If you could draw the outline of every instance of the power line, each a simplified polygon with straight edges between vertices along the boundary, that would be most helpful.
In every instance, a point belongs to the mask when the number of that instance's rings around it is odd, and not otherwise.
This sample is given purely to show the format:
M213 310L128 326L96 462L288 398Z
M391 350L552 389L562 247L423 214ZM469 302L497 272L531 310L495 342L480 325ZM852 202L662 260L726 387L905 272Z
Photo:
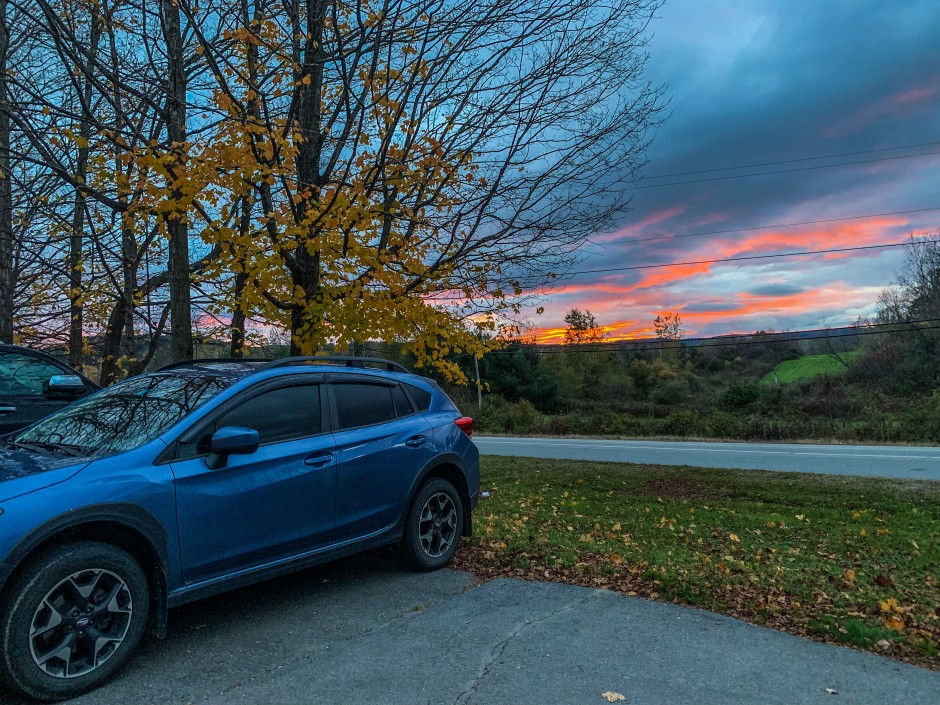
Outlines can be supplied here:
M929 156L940 154L940 150L909 155L901 155L864 160L859 160L834 164L817 165L745 174L721 176L665 183L635 186L630 190L639 190L709 182L742 178L806 171L880 162Z
M850 247L768 254L690 261L637 265L622 267L570 271L560 276L560 279L585 274L633 271L681 266L749 261L812 255L875 250L909 246L912 241ZM460 300L468 298L457 294L456 296L434 296L431 301L438 301L451 299Z
M638 265L624 267L582 270L569 272L564 276L571 276L583 274L641 270L679 266L721 263L811 255L871 250L901 247L911 244L910 242L886 243L885 244L816 250L746 256L703 260L654 264Z
M931 322L940 322L940 319L924 319L924 321L912 321L895 324L876 324L877 327L887 328L894 327L889 330L872 330L872 326L853 331L851 326L833 329L816 329L786 333L762 333L740 334L740 338L763 336L758 340L729 340L724 337L716 338L691 338L675 341L670 345L663 345L658 339L648 338L631 341L618 341L614 343L597 343L592 347L579 347L575 345L553 345L556 349L548 350L544 348L526 347L525 352L543 355L578 353L640 352L664 350L697 350L706 348L772 344L848 338L859 336L888 334L940 330L940 325L927 325L904 328L898 328L892 326L909 325ZM850 332L836 334L799 336L799 334L828 331L842 330ZM509 350L495 350L486 354L512 355L517 352ZM649 345L648 342L661 343L657 345ZM701 343L696 345L687 345L692 342Z
M802 162L807 161L836 158L904 149L912 149L940 144L940 140L916 144L839 153L783 160L772 161L734 166L721 167L691 171L652 175L643 177L653 179L674 177L733 170Z
M940 210L939 206L889 212L848 216L799 222L776 224L721 230L687 233L665 236L658 236L617 241L626 244L645 242L665 241L684 238L726 234L749 231L822 224L842 221L910 214L936 211Z

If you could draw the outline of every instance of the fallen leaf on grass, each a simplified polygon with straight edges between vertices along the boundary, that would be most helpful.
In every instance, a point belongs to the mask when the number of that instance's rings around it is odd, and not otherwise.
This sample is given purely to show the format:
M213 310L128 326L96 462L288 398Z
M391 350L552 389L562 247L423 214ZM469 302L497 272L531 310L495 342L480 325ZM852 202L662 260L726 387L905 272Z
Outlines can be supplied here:
M898 602L895 598L890 598L880 603L880 609L884 612L888 613L895 612L901 613L904 612L904 608L901 607Z
M616 692L610 691L606 691L601 695L609 702L625 701L625 697L621 694Z
M736 534L732 533L729 536L730 540L734 542L739 543L740 539Z
M886 628L899 633L904 631L905 625L904 620L896 616L892 616L882 622Z
M852 569L847 569L843 575L844 580L849 583L854 583L856 578L856 572Z

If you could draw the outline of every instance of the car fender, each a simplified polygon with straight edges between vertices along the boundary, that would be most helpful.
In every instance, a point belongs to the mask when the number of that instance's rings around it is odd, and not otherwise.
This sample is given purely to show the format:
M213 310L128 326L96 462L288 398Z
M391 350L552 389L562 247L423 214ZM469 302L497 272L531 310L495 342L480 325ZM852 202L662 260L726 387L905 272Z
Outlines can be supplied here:
M158 637L165 636L166 622L167 580L169 559L167 534L162 525L148 512L136 504L110 503L90 506L64 513L49 520L34 529L15 544L0 564L0 595L4 591L16 570L38 549L44 544L59 537L78 540L82 538L81 528L104 524L117 524L142 536L150 546L132 546L156 557L156 565L142 566L152 578L152 588L153 612L151 616L153 629ZM108 537L93 535L90 539L108 542Z
M469 487L469 480L463 457L455 452L447 452L436 456L425 465L417 475L409 491L400 521L399 526L403 528L415 496L426 479L433 474L437 468L448 465L457 467L463 476L465 486ZM472 499L467 492L464 498L465 503L463 535L470 536L472 532L472 520L471 516L472 504Z

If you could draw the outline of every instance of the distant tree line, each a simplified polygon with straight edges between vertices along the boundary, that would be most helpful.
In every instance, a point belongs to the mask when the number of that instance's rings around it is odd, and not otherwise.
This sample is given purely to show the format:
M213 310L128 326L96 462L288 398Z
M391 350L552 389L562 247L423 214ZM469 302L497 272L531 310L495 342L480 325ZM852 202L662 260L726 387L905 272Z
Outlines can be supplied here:
M873 316L857 321L854 334L797 339L761 331L745 336L723 338L720 345L684 345L681 312L659 313L653 325L657 338L605 344L602 325L590 311L572 309L566 317L566 345L549 348L521 338L482 357L479 364L481 381L485 386L482 407L474 410L480 427L488 432L656 437L673 436L768 440L820 439L824 440L940 443L940 237L912 237L896 282L881 293ZM459 387L450 390L469 411L477 401ZM777 372L798 363L801 371L792 378L779 378Z

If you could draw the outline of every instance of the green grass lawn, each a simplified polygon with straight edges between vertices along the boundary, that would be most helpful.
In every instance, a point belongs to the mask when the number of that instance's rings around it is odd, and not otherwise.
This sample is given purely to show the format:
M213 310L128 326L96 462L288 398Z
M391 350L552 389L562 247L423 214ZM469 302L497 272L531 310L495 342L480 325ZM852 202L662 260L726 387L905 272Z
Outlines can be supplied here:
M802 356L797 359L784 361L778 364L775 369L763 377L761 381L765 384L773 384L775 377L779 383L784 384L825 375L834 375L843 372L846 368L839 360L828 354ZM851 352L839 354L847 363L859 356L859 352Z
M456 564L486 578L502 575L603 587L645 597L703 607L790 632L865 649L940 669L940 482L878 480L817 475L491 457L485 456L482 465L482 489L488 492L475 511L475 534L458 554Z

